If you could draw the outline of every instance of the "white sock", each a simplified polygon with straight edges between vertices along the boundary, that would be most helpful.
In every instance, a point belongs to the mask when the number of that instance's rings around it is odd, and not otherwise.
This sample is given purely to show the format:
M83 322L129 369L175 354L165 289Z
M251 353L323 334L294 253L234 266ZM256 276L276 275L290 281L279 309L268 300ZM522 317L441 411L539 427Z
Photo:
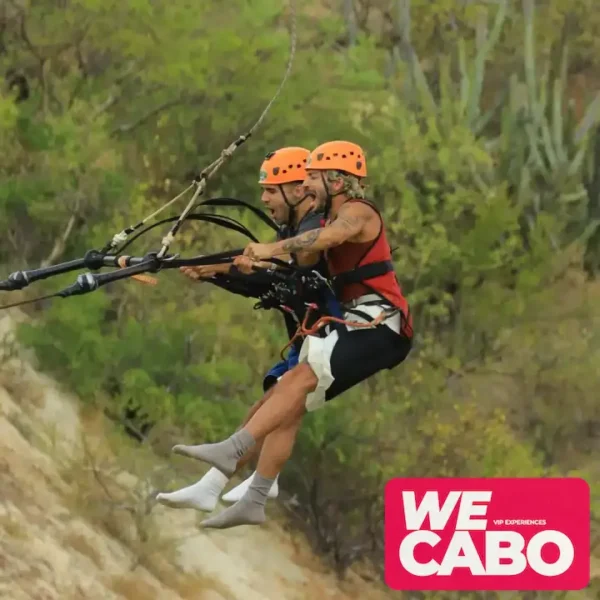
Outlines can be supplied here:
M221 493L227 484L229 480L227 476L213 466L197 483L170 493L159 493L156 498L161 503L172 508L191 508L202 511L211 512L216 507Z
M225 494L222 498L223 502L233 503L238 502L246 492L250 486L256 472L255 470L249 477L237 486ZM279 489L278 486L278 479L279 475L277 475L268 493L268 498L277 498Z

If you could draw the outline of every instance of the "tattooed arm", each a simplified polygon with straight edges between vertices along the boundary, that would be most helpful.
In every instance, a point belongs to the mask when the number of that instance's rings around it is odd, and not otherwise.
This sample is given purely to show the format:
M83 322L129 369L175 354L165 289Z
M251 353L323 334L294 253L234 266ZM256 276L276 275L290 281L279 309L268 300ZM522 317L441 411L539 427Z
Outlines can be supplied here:
M323 228L312 231L278 243L278 251L286 252L311 251L322 251L341 244L359 235L368 221L372 216L371 212L364 204L352 204L346 206L342 206L335 220L330 224Z
M253 260L264 260L287 253L308 252L318 252L341 244L359 235L373 216L371 210L365 205L356 203L350 205L342 206L336 218L331 224L319 229L315 229L289 239L272 244L249 244L244 253Z

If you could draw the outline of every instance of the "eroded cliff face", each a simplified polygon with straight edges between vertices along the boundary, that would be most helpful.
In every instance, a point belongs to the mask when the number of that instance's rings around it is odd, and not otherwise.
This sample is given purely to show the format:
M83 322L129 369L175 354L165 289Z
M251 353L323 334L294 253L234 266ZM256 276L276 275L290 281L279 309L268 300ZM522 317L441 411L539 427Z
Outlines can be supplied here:
M11 332L20 312L0 318L0 567L0 598L15 600L77 599L202 600L294 600L349 599L381 600L388 597L384 588L370 584L352 573L341 585L310 551L300 536L285 530L276 508L271 509L271 521L261 528L242 527L224 531L202 531L196 525L203 516L190 510L172 510L149 501L149 488L142 474L148 469L168 469L168 463L133 446L120 454L114 451L112 426L99 411L86 408L79 399L65 392L52 379L36 371L30 356L11 342Z

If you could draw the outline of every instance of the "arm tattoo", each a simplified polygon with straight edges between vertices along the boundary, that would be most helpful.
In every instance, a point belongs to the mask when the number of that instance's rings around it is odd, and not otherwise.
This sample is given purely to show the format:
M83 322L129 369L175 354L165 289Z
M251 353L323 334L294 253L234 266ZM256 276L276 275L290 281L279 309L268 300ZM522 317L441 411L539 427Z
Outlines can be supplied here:
M296 252L309 249L318 239L321 231L319 229L315 229L285 241L282 246L282 249L287 252Z
M331 224L323 228L314 229L302 234L284 241L279 247L284 252L294 253L304 251L320 251L343 243L361 232L369 217L361 213L357 214L353 214L339 215Z
M359 216L353 216L339 217L331 226L336 226L352 232L353 234L358 232L367 219L363 214Z

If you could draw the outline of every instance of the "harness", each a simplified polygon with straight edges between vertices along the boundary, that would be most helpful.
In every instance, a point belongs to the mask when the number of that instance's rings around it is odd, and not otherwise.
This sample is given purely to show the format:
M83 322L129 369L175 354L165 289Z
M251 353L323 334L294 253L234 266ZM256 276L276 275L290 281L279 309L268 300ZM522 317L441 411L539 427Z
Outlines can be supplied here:
M292 253L291 266L295 275L287 280L288 285L292 283L286 302L282 302L280 309L285 313L285 319L290 341L281 351L282 358L286 349L293 345L300 351L302 340L298 333L303 326L312 326L320 317L329 315L342 316L342 310L328 279L327 264L323 256L314 267L303 267L298 264L296 255ZM294 229L290 224L281 227L278 237L280 239L288 239L297 235L303 220L315 215L313 212L308 212ZM318 226L322 227L326 221L322 216Z
M394 264L389 260L384 260L354 267L353 269L340 273L332 277L332 284L337 295L341 295L343 288L349 285L359 283L372 290L373 294L377 295L379 301L384 300L387 304L389 301L385 297L371 287L365 280L384 275L389 272L394 271ZM369 252L370 248L365 255Z
M346 311L357 315L369 322L373 321L372 317L355 307L362 305L367 306L374 305L388 307L383 312L386 319L399 312L401 320L400 333L410 338L413 334L409 304L406 307L406 315L402 309L395 305L379 291L369 283L369 280L394 272L394 263L389 259L379 260L365 264L361 264L379 242L384 232L383 221L379 210L374 204L364 199L353 199L352 202L361 202L372 208L378 216L380 221L379 233L372 241L358 259L352 268L338 273L331 277L333 287L337 296L342 297L344 289L348 286L354 284L359 284L369 291L357 299L343 302Z

